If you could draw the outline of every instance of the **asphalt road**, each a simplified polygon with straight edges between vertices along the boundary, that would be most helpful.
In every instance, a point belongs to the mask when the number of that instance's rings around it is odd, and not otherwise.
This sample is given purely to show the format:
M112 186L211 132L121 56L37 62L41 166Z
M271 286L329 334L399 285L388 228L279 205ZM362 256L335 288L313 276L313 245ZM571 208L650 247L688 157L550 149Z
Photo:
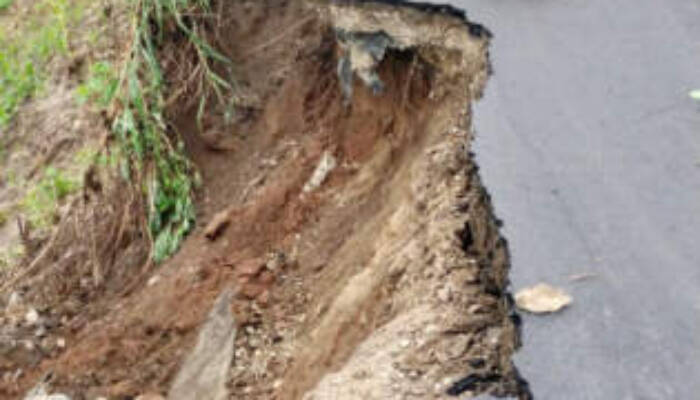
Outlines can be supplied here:
M563 287L574 295L574 306L559 315L525 318L524 347L515 358L538 400L700 399L700 103L689 100L687 91L700 87L700 2L691 0L459 0L451 3L465 9L471 20L483 23L493 31L492 58L495 70L483 100L474 109L478 135L475 149L485 183L504 222L513 257L512 281L515 289L544 281ZM591 273L590 279L574 283L570 276Z

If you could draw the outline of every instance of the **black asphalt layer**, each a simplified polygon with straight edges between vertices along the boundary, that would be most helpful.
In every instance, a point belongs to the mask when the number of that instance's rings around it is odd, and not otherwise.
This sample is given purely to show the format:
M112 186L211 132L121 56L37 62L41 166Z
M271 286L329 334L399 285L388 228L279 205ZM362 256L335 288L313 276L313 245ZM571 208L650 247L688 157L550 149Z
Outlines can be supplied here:
M700 103L689 100L688 91L700 87L700 2L687 0L457 0L450 3L467 10L467 17L488 27L494 35L491 54L495 73L488 85L484 99L475 107L475 123L478 135L475 150L485 185L492 194L497 213L503 218L513 257L511 276L514 290L544 281L571 292L575 303L562 313L544 317L524 316L524 346L514 359L538 400L700 399Z

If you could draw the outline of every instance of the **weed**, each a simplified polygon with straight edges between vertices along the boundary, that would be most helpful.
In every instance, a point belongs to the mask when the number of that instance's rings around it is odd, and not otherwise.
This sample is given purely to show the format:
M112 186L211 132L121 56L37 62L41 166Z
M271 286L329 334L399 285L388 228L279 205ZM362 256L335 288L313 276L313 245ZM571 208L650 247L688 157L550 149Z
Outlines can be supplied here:
M11 267L17 263L25 254L23 246L19 245L16 245L6 249L0 249L0 270L5 269Z
M27 16L15 16L22 21L19 27L8 24L0 27L0 87L0 129L6 127L23 101L32 96L41 89L46 73L45 68L52 58L57 56L66 55L69 48L68 25L78 22L82 15L82 10L75 1L63 0L41 0L35 4ZM0 0L0 8L8 7L11 1L5 0Z
M0 11L4 10L4 9L8 8L13 4L14 0L0 0Z
M119 82L117 75L109 62L97 62L89 66L88 75L84 83L80 85L76 88L76 95L79 103L84 104L90 101L95 103L101 108L105 108L111 104L117 89Z
M42 177L36 185L30 189L21 202L21 207L23 211L27 213L28 221L35 227L40 228L44 228L50 225L54 222L60 202L66 198L69 194L73 193L79 189L80 185L77 180L71 178L63 171L49 166L44 172Z
M99 151L93 147L85 145L81 148L74 154L73 159L73 163L82 169L86 169L99 160Z
M3 227L7 222L9 218L8 211L3 209L0 209L0 227Z
M123 109L114 122L114 130L122 147L122 151L130 162L131 168L122 167L123 174L139 178L143 181L148 199L148 226L153 239L153 257L156 262L161 261L176 251L184 237L193 226L195 211L192 196L194 188L193 167L183 153L183 146L179 139L169 138L163 117L164 105L163 93L165 82L157 57L156 51L164 36L166 21L173 21L178 30L186 36L198 54L202 73L201 81L206 87L200 97L200 116L206 104L207 93L213 93L221 104L225 104L227 96L233 99L233 85L211 70L211 62L229 63L227 59L211 48L199 33L199 29L191 17L185 24L183 16L197 9L203 11L208 10L208 0L140 0L138 4L138 16L134 22L134 39L129 60L121 75L121 83L117 93L117 98Z

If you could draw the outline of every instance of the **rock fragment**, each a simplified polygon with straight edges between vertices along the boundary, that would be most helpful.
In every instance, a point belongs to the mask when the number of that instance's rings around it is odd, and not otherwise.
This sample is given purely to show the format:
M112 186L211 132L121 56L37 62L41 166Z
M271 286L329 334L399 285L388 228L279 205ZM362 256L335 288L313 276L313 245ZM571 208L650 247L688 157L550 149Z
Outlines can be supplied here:
M228 391L226 385L230 365L233 358L236 327L231 308L233 294L230 289L226 289L220 294L200 331L197 343L189 355L178 373L168 396L168 400L224 400L228 398Z
M326 150L322 155L316 168L308 182L307 182L303 188L303 193L308 193L317 189L325 181L328 176L337 166L337 161L333 154Z

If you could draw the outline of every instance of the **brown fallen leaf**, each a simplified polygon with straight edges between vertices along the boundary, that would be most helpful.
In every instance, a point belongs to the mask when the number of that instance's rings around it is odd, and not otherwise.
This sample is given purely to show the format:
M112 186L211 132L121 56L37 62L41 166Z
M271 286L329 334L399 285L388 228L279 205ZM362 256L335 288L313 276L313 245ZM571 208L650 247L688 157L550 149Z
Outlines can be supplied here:
M557 312L572 303L572 297L562 290L544 283L540 283L532 287L523 289L517 292L515 296L516 305L520 309L524 311L537 314Z

